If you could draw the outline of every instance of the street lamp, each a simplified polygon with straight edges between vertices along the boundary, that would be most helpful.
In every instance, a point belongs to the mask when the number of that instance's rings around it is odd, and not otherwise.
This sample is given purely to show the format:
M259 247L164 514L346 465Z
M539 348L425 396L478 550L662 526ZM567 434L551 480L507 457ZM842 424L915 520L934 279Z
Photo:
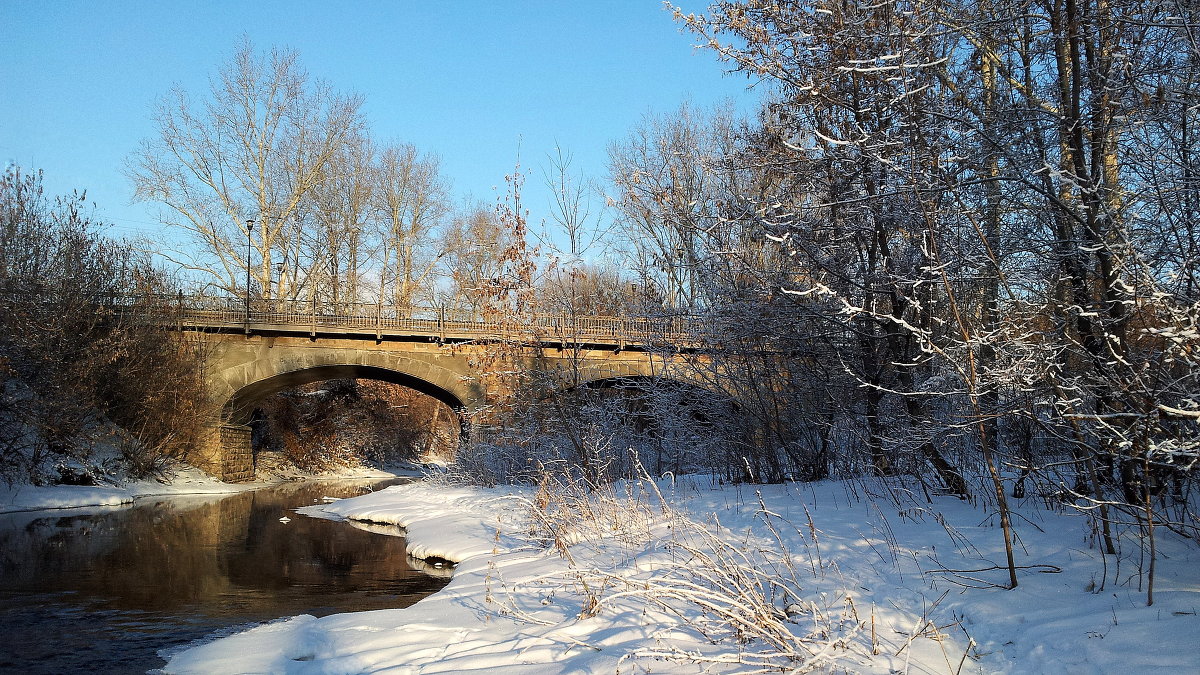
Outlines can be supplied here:
M247 247L246 270L245 321L245 332L248 336L250 332L250 299L251 269L251 235L255 221L252 219L247 219Z

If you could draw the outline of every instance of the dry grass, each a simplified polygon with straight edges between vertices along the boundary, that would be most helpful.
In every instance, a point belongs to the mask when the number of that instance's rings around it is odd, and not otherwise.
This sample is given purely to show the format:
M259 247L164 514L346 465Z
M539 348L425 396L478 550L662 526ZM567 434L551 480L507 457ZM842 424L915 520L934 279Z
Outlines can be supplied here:
M530 538L558 552L569 564L570 581L584 595L580 618L639 607L678 621L679 629L692 634L701 644L722 645L719 650L700 651L657 646L630 653L624 659L658 659L711 664L738 664L756 672L807 672L831 665L851 652L870 657L870 617L860 616L850 595L813 597L804 592L805 575L823 575L816 528L811 521L801 530L759 503L756 516L768 534L765 539L736 538L715 520L700 524L674 509L649 477L597 488L562 473L546 472L530 502ZM630 560L646 553L637 569L596 569L575 553L578 546L602 541L628 553ZM782 532L784 528L804 535L807 559L818 561L798 567Z

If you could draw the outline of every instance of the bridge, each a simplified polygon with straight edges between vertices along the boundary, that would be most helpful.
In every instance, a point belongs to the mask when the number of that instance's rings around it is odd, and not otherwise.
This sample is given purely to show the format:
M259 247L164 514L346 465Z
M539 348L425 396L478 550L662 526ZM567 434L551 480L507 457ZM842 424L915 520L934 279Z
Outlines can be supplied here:
M320 304L314 301L276 301L229 298L181 298L161 305L161 320L202 340L209 409L205 438L191 458L194 464L227 481L252 480L254 467L249 421L256 406L271 394L304 384L335 378L372 378L408 386L443 401L459 415L463 428L489 421L496 412L494 402L504 393L487 372L536 369L562 388L598 384L624 378L664 378L708 388L695 366L712 362L702 348L700 325L684 317L617 317L528 314L519 319L474 314L437 307L399 308L375 304Z

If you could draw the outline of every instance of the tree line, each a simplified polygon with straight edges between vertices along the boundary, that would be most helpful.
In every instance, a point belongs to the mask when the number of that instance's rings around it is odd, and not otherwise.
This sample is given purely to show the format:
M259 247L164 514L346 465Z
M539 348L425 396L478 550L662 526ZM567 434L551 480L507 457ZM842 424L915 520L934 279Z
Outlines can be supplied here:
M736 434L747 474L770 481L789 476L822 477L836 467L885 474L931 470L943 489L966 496L974 457L1001 471L1031 472L1044 449L1069 453L1074 492L1098 496L1111 483L1131 505L1177 485L1193 455L1197 189L1194 175L1197 59L1194 9L1171 2L1034 0L894 1L865 6L833 2L719 2L707 14L675 16L729 67L771 92L753 120L685 104L673 113L650 117L610 147L607 223L591 215L585 189L562 154L550 159L551 218L565 231L573 263L587 237L610 231L620 260L609 269L554 268L528 244L520 172L510 175L507 201L456 208L435 156L406 145L373 142L361 113L362 100L310 79L291 50L262 55L244 42L199 99L179 89L163 99L156 117L159 133L130 158L129 171L140 197L164 204L164 217L196 237L190 263L226 293L244 293L247 270L256 296L407 305L435 302L506 314L533 307L593 313L676 312L705 317L725 349L746 354L736 375L729 368L711 373L716 391L736 392L748 430Z
M379 303L403 308L437 305L474 312L482 311L481 301L507 283L504 252L525 245L524 236L502 220L504 204L456 200L437 156L402 142L381 142L372 137L362 111L363 97L342 93L308 75L295 51L277 48L263 54L245 40L200 95L176 88L161 100L155 114L156 135L144 141L126 163L137 199L160 204L162 222L182 229L190 239L185 251L163 251L211 292L268 299L316 301L336 306L348 303ZM560 157L564 190L570 191L569 155ZM565 210L579 204L564 192ZM524 180L517 169L509 180Z
M950 494L990 496L1004 514L1006 491L1023 497L1028 480L1039 490L1087 506L1106 552L1114 552L1113 523L1132 523L1148 536L1159 525L1197 536L1193 498L1200 414L1198 353L1196 124L1200 99L1197 9L1184 3L1135 0L991 0L984 2L901 0L866 5L840 2L719 2L703 15L676 16L731 68L774 89L754 121L735 129L720 121L692 125L683 113L652 132L653 143L631 142L635 164L625 193L632 220L660 233L650 260L676 255L681 298L697 303L748 348L764 342L815 357L750 369L762 403L761 425L775 435L773 448L806 443L804 455L821 457L828 432L869 472L931 474ZM714 134L720 150L676 168L680 153L646 151L700 146L680 139Z
M1200 450L1200 297L1197 284L1198 122L1200 118L1200 15L1187 3L1134 0L897 0L869 3L743 1L717 2L705 14L675 14L729 68L772 92L752 120L684 105L674 113L650 118L610 148L610 193L627 246L623 260L653 303L704 318L726 358L695 365L736 412L673 416L699 433L677 434L672 455L737 480L813 479L832 475L913 475L926 489L989 502L1000 514L1012 565L1007 500L1029 495L1076 504L1093 519L1098 543L1107 554L1117 552L1119 531L1132 527L1151 562L1156 527L1198 537L1194 479ZM593 437L617 454L631 447L653 457L653 438L620 438L601 430ZM680 403L664 397L655 415L668 420ZM586 447L570 437L561 446Z

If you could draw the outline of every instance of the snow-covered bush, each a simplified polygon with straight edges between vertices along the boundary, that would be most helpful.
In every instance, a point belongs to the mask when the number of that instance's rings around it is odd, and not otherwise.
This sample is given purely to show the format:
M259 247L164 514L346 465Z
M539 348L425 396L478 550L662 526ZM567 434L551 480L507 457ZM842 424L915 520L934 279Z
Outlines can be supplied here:
M7 480L45 482L95 480L88 466L98 466L96 437L107 435L105 428L113 424L122 429L119 453L128 472L147 475L161 468L162 457L184 454L195 437L202 414L201 379L197 344L169 333L161 327L161 317L175 308L171 284L138 247L108 239L87 213L83 194L50 200L42 193L41 176L10 168L0 178L0 384L5 385L0 424L10 427L0 448L0 474Z

